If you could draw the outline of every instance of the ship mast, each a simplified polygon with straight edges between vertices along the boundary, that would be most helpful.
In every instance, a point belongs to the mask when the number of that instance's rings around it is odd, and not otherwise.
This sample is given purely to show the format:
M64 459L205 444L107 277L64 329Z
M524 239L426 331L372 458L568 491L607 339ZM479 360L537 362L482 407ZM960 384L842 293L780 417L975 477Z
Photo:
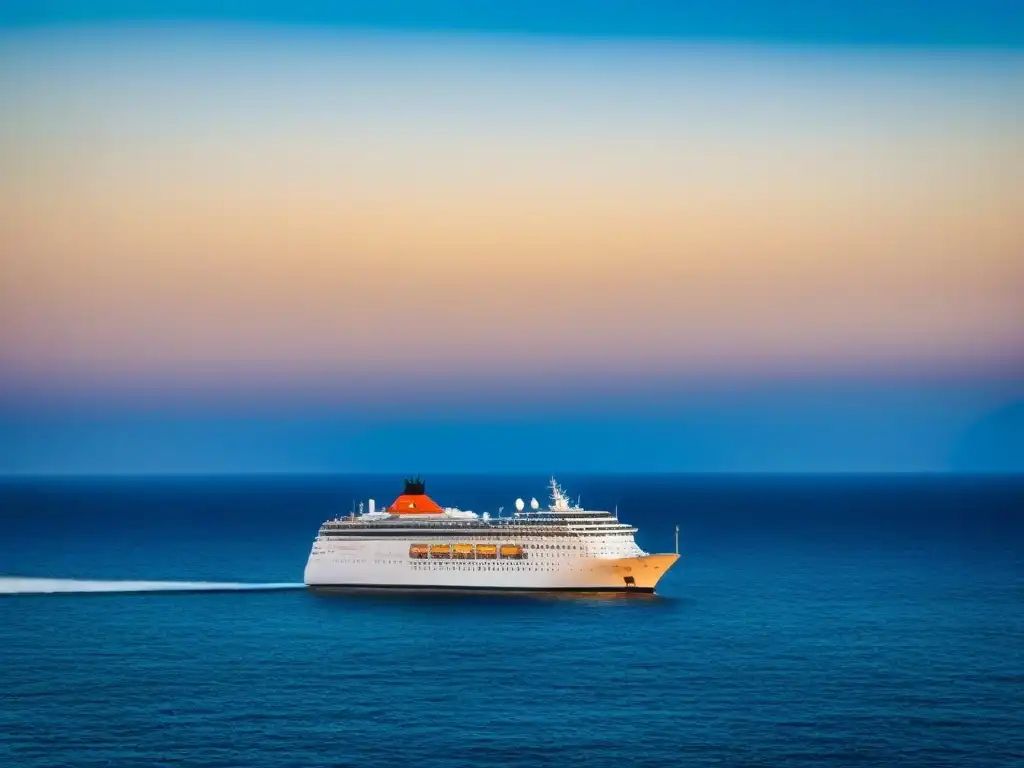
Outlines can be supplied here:
M554 477L550 477L550 486L552 502L551 509L558 511L564 511L570 508L569 502L562 488L559 486Z

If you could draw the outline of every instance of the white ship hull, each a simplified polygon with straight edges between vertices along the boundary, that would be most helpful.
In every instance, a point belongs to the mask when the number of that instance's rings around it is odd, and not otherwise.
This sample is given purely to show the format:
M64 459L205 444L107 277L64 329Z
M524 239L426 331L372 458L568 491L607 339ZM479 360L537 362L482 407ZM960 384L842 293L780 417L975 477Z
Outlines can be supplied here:
M566 556L520 560L410 559L408 540L386 541L333 542L311 553L304 574L304 583L313 588L435 589L513 591L584 591L653 592L657 583L679 557L675 554L647 554L635 557L605 558Z

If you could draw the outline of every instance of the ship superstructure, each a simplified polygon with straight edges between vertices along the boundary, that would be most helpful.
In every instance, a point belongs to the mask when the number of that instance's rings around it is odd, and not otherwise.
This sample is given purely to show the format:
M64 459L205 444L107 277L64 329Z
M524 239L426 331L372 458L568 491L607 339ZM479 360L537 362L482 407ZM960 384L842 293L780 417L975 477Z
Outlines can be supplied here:
M385 510L377 510L371 498L368 511L324 521L313 544L303 578L310 588L356 588L615 591L653 592L657 583L678 559L678 554L647 554L633 540L637 530L606 511L587 510L569 501L569 497L552 477L549 486L551 501L545 510L533 498L528 512L522 499L516 499L516 512L507 518L442 507L427 495L421 478L406 480L404 492Z

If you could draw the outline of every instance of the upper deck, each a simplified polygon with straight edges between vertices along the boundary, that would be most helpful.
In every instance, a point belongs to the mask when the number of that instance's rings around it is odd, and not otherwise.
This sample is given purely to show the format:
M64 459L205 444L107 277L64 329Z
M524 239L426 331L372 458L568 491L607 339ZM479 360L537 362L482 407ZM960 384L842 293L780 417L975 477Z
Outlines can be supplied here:
M606 511L590 510L570 504L565 493L552 478L550 482L551 503L547 509L541 510L535 498L531 502L532 511L526 512L523 499L516 499L516 511L513 515L492 517L486 511L482 515L454 508L442 508L426 495L423 481L406 480L406 490L386 511L375 511L371 499L371 510L364 514L360 504L360 513L328 520L321 527L320 535L337 536L382 535L386 536L417 535L433 532L464 535L493 535L500 532L539 536L634 534L638 529L618 520L616 515Z

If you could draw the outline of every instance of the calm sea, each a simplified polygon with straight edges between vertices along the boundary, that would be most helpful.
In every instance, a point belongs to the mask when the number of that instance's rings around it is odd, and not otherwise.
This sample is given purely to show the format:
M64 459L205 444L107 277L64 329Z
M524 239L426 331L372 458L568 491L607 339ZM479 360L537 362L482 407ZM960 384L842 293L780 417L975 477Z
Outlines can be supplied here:
M308 548L321 520L370 496L385 504L401 490L401 477L13 480L0 483L0 593L33 586L26 578L57 579L70 594L0 595L0 766L159 766L622 765L809 766L838 765L1007 766L1024 764L1024 480L969 478L727 478L567 476L559 479L589 507L618 508L622 518L640 526L638 541L647 551L672 551L674 525L680 524L682 558L654 596L512 596L399 594L320 596L285 587L271 591L95 593L115 582L175 581L286 585L300 582ZM495 513L519 496L543 498L545 477L428 477L427 491L440 502Z

